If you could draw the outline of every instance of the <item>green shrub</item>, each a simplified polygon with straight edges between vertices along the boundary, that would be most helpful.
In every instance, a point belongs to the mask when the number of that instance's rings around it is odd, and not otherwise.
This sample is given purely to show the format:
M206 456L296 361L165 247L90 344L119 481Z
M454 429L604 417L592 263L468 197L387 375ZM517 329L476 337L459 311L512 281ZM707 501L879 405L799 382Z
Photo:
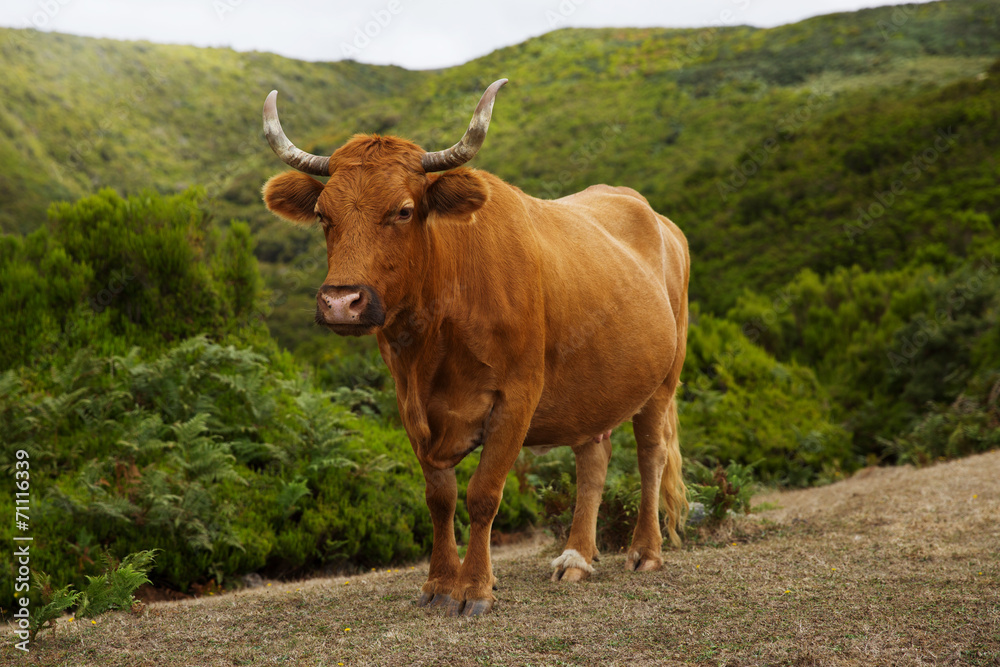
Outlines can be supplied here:
M833 415L852 431L855 451L873 462L896 459L903 450L887 444L909 432L929 413L928 405L950 405L964 395L982 404L986 399L988 378L1000 371L1000 271L996 264L1000 243L982 243L967 261L953 263L947 272L929 265L882 273L842 268L823 278L805 270L780 291L780 301L746 292L728 314L759 344L783 361L807 364L812 367L833 398Z
M24 239L11 236L0 237L0 303L9 320L0 332L0 370L30 363L52 364L63 362L82 346L108 354L124 354L133 344L152 349L203 333L218 339L250 322L263 293L248 225L234 221L225 232L212 223L202 204L205 195L196 188L170 198L151 193L124 199L108 189L72 204L60 203L50 207L50 230L39 230Z
M287 373L260 352L215 344L199 336L146 359L139 351L107 360L81 351L66 368L35 371L25 368L0 375L0 425L10 446L0 453L0 467L12 466L11 453L21 447L31 452L36 507L33 528L40 555L38 563L58 584L77 583L94 570L96 554L104 550L117 554L167 546L150 575L156 583L182 589L211 578L222 584L235 575L262 569L283 575L319 567L413 560L427 552L432 532L423 496L422 477L405 435L399 430L353 414L348 407L334 402L332 394L315 390L295 372ZM523 521L523 512L510 520Z
M940 460L957 458L1000 448L1000 372L996 372L973 393L959 395L951 404L935 404L907 431L885 443L889 451L902 463L927 465Z
M760 480L765 483L802 486L836 479L859 465L851 449L849 435L832 420L829 398L811 370L793 363L781 364L747 339L735 323L700 313L693 307L679 406L681 450L685 457L713 466L727 460L753 467Z
M43 606L32 614L29 630L32 642L42 629L55 629L58 617L71 607L76 607L75 618L94 618L109 611L118 610L130 610L138 603L133 594L140 586L149 582L147 575L155 558L155 550L129 554L119 563L104 555L104 572L96 576L88 576L86 585L80 592L72 591L70 585L55 590L50 576L41 571L34 573L34 586L40 593Z
M694 461L686 469L691 480L687 483L689 501L701 503L705 508L706 520L704 524L707 528L720 523L732 514L745 514L750 512L750 502L756 487L752 474L752 466L742 465L732 461L724 468L719 464L713 469Z

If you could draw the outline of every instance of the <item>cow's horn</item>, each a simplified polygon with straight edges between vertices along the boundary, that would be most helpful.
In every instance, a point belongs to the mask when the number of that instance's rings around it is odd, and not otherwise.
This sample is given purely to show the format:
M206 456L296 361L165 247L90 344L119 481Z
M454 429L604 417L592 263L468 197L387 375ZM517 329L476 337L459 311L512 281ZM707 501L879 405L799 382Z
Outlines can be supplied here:
M484 142L490 122L493 105L498 90L507 83L507 79L500 79L489 86L480 99L468 128L461 140L447 150L425 153L422 157L422 166L426 172L434 172L450 169L461 165L472 159L479 150Z
M287 164L305 173L318 176L329 176L329 157L322 157L305 152L293 145L283 132L278 116L276 104L277 90L273 90L266 98L263 109L263 126L265 135L272 150Z

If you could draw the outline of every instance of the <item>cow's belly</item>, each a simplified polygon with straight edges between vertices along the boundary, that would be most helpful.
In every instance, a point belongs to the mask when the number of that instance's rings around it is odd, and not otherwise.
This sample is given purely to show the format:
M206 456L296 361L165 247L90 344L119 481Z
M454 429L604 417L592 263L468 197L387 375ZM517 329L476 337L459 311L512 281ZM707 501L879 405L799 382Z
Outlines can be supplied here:
M660 314L656 321L644 321L643 336L631 336L637 325L626 322L624 326L604 326L584 345L554 343L548 351L545 386L531 423L525 442L525 447L575 446L594 438L630 419L637 413L670 373L677 350L677 330L673 314L667 307L654 310Z

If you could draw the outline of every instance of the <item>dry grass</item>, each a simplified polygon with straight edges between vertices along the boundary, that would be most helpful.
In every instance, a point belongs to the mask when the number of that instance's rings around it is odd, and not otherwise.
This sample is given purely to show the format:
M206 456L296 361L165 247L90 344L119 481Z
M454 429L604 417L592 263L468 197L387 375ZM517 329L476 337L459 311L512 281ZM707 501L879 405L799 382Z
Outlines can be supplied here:
M549 583L547 560L559 550L551 543L506 548L495 555L500 600L493 614L475 619L451 619L414 605L427 565L345 579L321 579L187 601L151 604L141 615L115 614L99 618L96 624L62 624L58 634L41 638L27 658L5 641L0 653L3 664L208 666L257 665L663 665L1000 665L1000 451L924 469L876 469L829 487L767 495L754 500L779 506L731 525L725 542L692 545L666 554L663 571L641 575L624 572L622 555L606 555L592 580L573 585Z

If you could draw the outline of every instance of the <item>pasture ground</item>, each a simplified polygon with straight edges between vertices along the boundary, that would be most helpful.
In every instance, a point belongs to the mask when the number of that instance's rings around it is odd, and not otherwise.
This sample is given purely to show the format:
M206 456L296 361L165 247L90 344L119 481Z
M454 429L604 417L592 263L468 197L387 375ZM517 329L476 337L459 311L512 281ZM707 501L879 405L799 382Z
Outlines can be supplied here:
M42 635L27 656L13 648L9 635L0 648L0 664L88 666L389 665L767 665L819 666L1000 665L1000 451L923 468L866 469L848 480L823 488L762 494L753 502L768 508L666 554L662 571L638 575L623 571L624 555L605 553L593 578L580 584L550 583L547 561L561 550L550 539L496 550L499 601L491 615L472 619L452 619L414 606L427 564L353 576L272 585L220 596L151 604L139 614L110 614L91 621L61 623L57 634Z

